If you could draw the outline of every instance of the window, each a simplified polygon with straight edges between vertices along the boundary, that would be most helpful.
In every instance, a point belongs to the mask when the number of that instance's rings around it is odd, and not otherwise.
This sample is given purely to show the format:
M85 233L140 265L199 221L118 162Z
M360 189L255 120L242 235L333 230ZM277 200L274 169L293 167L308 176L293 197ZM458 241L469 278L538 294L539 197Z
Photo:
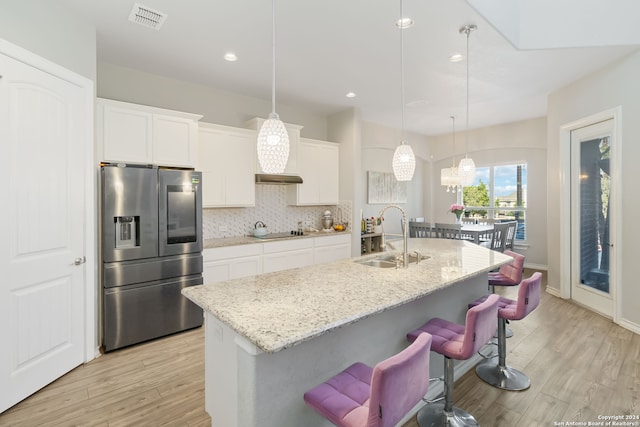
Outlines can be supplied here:
M526 239L527 166L525 162L521 164L499 165L484 167L477 167L476 172L476 177L473 185L464 187L463 192L463 202L470 217L494 219L500 221L507 221L514 220L518 221L516 239L522 241Z

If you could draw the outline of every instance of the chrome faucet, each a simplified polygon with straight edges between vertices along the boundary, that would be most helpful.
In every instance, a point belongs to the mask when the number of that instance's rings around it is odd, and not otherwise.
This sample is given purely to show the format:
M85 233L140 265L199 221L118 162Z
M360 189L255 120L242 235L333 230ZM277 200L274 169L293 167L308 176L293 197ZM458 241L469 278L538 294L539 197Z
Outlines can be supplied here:
M407 241L408 233L408 225L406 213L403 208L395 204L391 204L384 207L380 212L378 216L383 217L385 211L389 208L396 208L401 212L402 216L402 230L403 246L402 263L404 268L408 268L409 263L408 250L408 239ZM382 237L382 241L386 244L384 228L383 230Z

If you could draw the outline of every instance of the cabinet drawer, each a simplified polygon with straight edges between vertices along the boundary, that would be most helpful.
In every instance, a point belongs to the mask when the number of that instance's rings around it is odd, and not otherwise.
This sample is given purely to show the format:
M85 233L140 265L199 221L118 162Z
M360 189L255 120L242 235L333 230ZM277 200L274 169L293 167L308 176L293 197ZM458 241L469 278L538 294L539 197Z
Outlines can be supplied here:
M313 250L311 248L306 249L267 254L263 256L263 272L266 273L284 270L312 265L314 262L314 257Z
M340 234L324 236L322 237L318 237L314 238L314 246L317 247L336 245L344 244L346 243L350 243L351 238L351 234L345 232Z
M264 247L263 249L265 254L306 249L313 249L313 239L309 238L296 238L298 239L284 240L264 243Z
M204 249L203 252L203 258L205 262L210 261L222 260L226 259L260 255L262 254L262 243L258 243L254 244L251 244Z

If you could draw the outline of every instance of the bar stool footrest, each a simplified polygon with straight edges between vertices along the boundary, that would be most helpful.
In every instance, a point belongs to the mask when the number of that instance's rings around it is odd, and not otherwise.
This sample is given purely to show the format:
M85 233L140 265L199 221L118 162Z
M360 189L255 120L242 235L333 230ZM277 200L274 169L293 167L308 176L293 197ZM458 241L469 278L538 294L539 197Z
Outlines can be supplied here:
M493 386L504 390L515 391L520 391L528 389L530 386L530 379L523 373L517 369L506 366L501 366L494 362L487 361L480 364L476 367L476 374L485 382Z
M454 406L452 412L444 412L444 404L429 404L420 409L417 415L417 420L419 427L439 427L443 426L452 427L474 427L479 425L472 415L460 408Z

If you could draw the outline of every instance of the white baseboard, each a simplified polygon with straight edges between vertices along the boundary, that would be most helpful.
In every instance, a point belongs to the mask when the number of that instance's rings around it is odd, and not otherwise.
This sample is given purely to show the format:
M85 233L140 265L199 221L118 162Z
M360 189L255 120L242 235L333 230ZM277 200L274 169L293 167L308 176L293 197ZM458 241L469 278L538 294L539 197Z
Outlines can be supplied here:
M525 261L524 268L528 268L530 269L547 271L548 270L548 266L546 265L531 263L526 263Z
M637 334L640 334L640 325L636 323L623 319L621 319L618 324L622 327L631 331Z
M561 298L560 290L558 289L552 288L548 286L546 288L546 292L556 297Z

